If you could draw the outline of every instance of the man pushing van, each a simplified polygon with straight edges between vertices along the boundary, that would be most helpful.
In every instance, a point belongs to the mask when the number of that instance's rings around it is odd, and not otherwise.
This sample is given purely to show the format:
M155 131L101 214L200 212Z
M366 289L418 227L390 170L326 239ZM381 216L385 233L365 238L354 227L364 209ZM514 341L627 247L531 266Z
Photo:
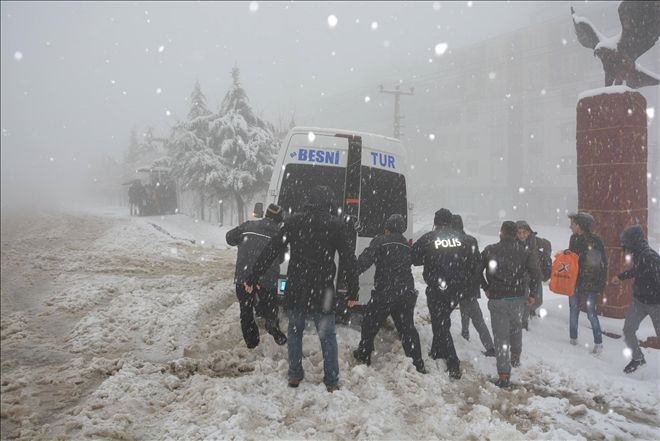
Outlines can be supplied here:
M412 251L412 261L415 266L424 265L423 278L427 285L426 291L427 303L431 317L433 337L430 354L432 359L445 358L447 365L447 370L452 378L461 379L460 362L456 353L450 329L451 321L451 313L462 297L472 289L474 273L479 256L478 249L473 246L464 233L452 227L452 214L448 209L442 208L435 213L434 223L435 229L425 234L414 243Z
M245 291L251 293L271 264L288 245L290 249L290 258L284 296L288 311L288 359L289 363L288 382L289 387L297 387L304 376L302 361L302 339L307 317L314 320L321 344L324 361L324 383L328 391L332 392L338 389L339 374L338 353L335 326L335 290L334 281L336 273L335 252L339 252L339 262L347 271L348 300L356 300L359 288L356 259L348 238L348 225L334 214L334 196L328 187L317 186L311 190L302 213L297 213L285 219L279 233L274 236L256 261L251 275L246 278Z
M279 206L271 204L268 208L264 218L252 221L247 221L226 233L226 242L231 246L238 246L235 276L236 292L240 308L240 320L243 336L248 348L252 349L258 345L260 340L259 331L254 318L253 309L256 309L257 315L266 318L266 329L273 337L278 345L286 344L287 338L279 329L276 282L279 276L279 264L283 259L283 252L278 261L273 261L266 270L258 291L254 293L247 293L243 284L250 272L255 261L273 236L277 234L280 224L283 219L282 211Z

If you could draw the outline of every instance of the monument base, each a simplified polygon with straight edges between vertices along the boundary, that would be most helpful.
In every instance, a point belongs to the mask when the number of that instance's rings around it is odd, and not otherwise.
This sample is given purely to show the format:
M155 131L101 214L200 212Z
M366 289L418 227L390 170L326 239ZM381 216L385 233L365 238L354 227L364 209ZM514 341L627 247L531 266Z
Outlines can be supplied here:
M647 219L648 213L647 188L647 133L646 100L641 94L623 86L614 86L582 94L577 106L577 131L576 135L577 163L578 210L591 213L595 220L593 231L602 238L609 261L608 283L597 308L607 317L623 318L631 301L632 281L626 281L618 285L610 284L612 277L627 268L626 258L620 245L619 236L625 228L634 224L640 224L648 235Z

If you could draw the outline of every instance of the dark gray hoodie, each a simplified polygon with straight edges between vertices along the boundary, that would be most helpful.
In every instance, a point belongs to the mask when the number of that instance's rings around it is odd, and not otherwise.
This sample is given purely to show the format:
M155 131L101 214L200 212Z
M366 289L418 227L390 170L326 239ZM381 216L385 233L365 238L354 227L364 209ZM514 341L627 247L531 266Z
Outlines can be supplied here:
M633 292L633 296L639 301L646 304L660 304L660 257L657 252L650 248L641 225L637 224L624 230L620 237L620 241L624 251L632 253L633 264L632 268L619 274L618 277L622 280L634 278Z

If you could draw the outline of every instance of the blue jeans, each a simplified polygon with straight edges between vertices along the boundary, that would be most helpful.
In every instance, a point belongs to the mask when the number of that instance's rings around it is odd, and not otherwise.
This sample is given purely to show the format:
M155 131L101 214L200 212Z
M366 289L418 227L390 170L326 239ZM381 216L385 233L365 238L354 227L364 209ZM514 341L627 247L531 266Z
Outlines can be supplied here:
M289 379L303 380L304 376L304 372L302 364L302 346L303 332L305 328L306 318L313 319L318 333L322 350L324 362L324 377L323 381L326 386L334 386L338 384L339 378L338 353L335 325L335 317L334 313L329 314L317 313L307 315L304 311L300 311L288 310L288 317L289 321L288 328L288 354L289 366L288 375Z
M587 316L591 324L595 344L602 344L602 334L598 317L596 311L597 298L600 293L583 291L578 289L573 296L569 297L570 319L570 338L577 339L578 333L578 323L580 311L580 303L586 300L587 312Z

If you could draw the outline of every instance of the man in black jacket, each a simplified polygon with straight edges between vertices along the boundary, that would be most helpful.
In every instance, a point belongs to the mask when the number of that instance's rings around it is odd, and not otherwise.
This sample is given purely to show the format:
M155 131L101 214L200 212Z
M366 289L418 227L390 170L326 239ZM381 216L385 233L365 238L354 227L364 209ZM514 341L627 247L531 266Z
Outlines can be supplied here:
M417 297L411 267L411 249L403 233L406 229L406 221L401 214L393 214L386 220L384 234L375 237L358 258L358 272L362 273L375 264L374 289L371 294L371 298L366 306L366 312L362 325L361 338L358 348L352 354L359 361L369 365L374 347L374 340L383 322L391 315L401 340L406 356L411 358L418 372L426 373L421 352L419 335L415 327L413 315Z
M289 318L288 333L288 356L289 362L288 381L289 387L297 387L304 376L302 361L302 340L306 317L314 320L321 344L324 361L324 382L328 391L338 390L339 372L337 345L335 329L335 284L336 266L334 260L338 251L340 266L347 268L346 281L348 300L357 300L359 286L355 255L349 240L349 224L334 215L334 196L328 187L318 186L311 190L303 212L295 214L285 220L278 234L274 236L255 263L252 273L246 280L246 291L249 293L279 254L289 245L290 255L286 285L284 293Z
M447 369L451 377L457 379L461 378L460 362L457 356L450 330L451 322L450 316L460 299L470 288L473 279L475 266L474 259L480 258L477 250L471 245L465 234L452 227L452 214L447 208L436 211L434 221L435 229L419 238L413 246L412 255L413 265L417 266L424 265L423 276L427 286L426 291L427 303L431 317L433 337L430 354L433 359L444 358L447 362Z
M260 343L259 330L254 318L253 309L256 309L257 315L266 318L266 329L273 337L278 345L286 344L286 337L279 329L277 298L277 282L279 275L279 265L283 260L281 255L279 261L274 261L267 269L257 292L250 294L246 292L243 284L250 273L257 258L273 236L277 235L282 218L282 211L279 206L271 204L268 208L265 218L253 221L247 221L226 233L226 244L238 247L235 275L236 292L240 308L240 320L243 336L248 348L254 348Z
M469 289L465 292L459 303L461 319L461 335L467 340L469 340L469 324L471 318L473 324L486 351L483 353L488 357L495 357L495 351L492 338L484 319L478 300L481 296L480 283L481 285L481 276L479 272L480 266L480 259L473 259L475 266L473 273L472 282ZM457 230L465 233L462 218L459 214L453 214L452 219L452 226ZM467 242L469 246L474 247L475 254L479 255L478 241L472 236L466 234Z
M576 283L575 294L569 298L570 319L569 330L571 344L577 345L578 325L581 301L586 301L587 315L592 327L594 342L593 353L597 355L603 351L602 338L602 333L596 310L598 297L604 290L607 282L608 262L607 255L600 237L593 233L591 229L594 219L588 212L569 213L572 235L569 242L569 250L579 255L578 267L578 277Z
M660 336L660 257L657 252L650 248L640 225L636 224L624 230L620 237L620 241L625 253L632 253L632 268L622 272L613 278L612 282L618 285L623 280L634 278L633 293L633 299L627 311L623 330L626 344L632 351L632 360L624 369L624 373L632 373L639 367L645 364L644 356L640 348L636 333L642 320L648 315L651 319L655 329L656 337Z
M530 296L531 303L541 277L536 254L522 246L516 239L517 231L516 224L511 221L504 221L501 227L499 242L486 247L481 254L481 272L483 276L482 286L489 300L488 305L491 315L491 320L497 356L497 369L499 377L496 383L499 387L509 387L511 366L518 366L522 349L522 332L521 321L523 310L528 302L527 293L527 278L529 278Z

